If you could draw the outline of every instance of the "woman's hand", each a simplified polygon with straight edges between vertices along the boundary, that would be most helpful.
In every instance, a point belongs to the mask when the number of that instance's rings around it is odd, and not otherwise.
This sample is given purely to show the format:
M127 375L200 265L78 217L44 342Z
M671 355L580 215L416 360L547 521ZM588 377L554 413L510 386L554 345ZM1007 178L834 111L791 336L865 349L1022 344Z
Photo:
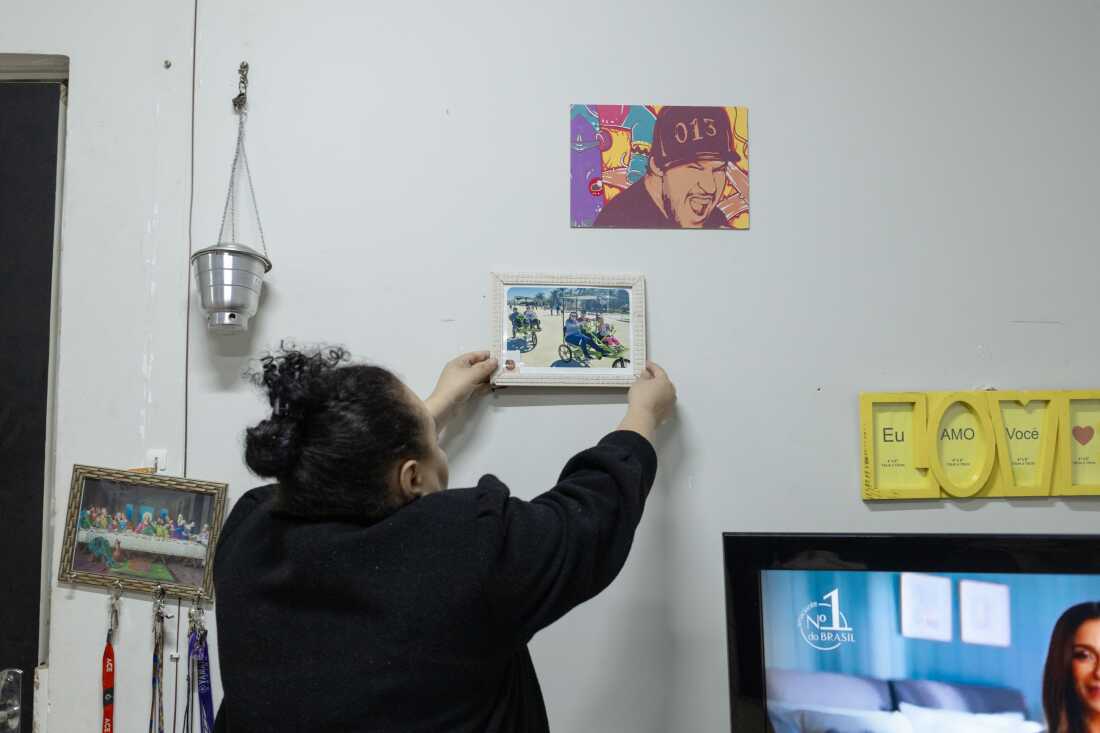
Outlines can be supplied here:
M645 369L641 372L628 393L628 412L620 426L621 430L631 430L637 432L647 438L652 444L658 426L672 411L677 399L677 390L664 370L653 362L647 362Z
M491 358L488 350L460 355L445 365L434 390L425 402L436 421L437 429L441 429L456 407L467 401L473 395L487 386L492 375L497 369L498 363L495 358Z

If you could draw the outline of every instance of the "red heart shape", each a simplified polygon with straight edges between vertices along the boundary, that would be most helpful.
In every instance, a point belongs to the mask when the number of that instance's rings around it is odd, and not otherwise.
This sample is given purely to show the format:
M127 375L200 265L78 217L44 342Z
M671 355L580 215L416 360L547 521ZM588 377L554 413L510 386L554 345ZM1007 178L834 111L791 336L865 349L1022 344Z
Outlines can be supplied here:
M1093 426L1076 426L1072 428L1073 437L1082 445L1086 445L1091 441L1095 433Z

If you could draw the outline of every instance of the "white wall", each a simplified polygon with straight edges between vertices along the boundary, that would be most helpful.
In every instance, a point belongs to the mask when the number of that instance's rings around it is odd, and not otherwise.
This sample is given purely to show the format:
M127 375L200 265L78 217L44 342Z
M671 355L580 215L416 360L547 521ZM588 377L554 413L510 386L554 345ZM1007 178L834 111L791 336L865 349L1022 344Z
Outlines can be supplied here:
M538 636L533 648L555 731L720 731L729 726L720 534L732 530L1089 532L1099 504L1083 501L866 506L859 499L856 393L860 390L1095 386L1099 350L1089 320L1096 307L1100 99L1100 7L1094 2L854 2L542 3L270 3L236 0L201 4L198 24L194 247L206 246L216 235L235 130L229 104L240 59L252 63L250 154L274 266L263 309L248 336L211 339L192 303L189 368L189 475L230 481L232 499L256 484L241 464L241 429L262 415L263 402L239 377L248 357L285 337L347 344L358 356L393 366L424 393L446 357L488 342L487 272L514 269L647 272L651 351L681 386L680 417L665 435L661 473L627 568L608 592ZM57 518L61 518L72 462L131 465L146 447L179 447L182 438L187 158L190 9L179 2L78 19L59 2L0 30L4 50L70 53L73 58L63 260ZM572 231L568 227L567 106L574 102L740 104L751 107L752 229L747 232ZM564 459L612 427L623 409L620 396L510 391L487 399L449 440L456 485L493 470L526 498L550 486ZM61 588L54 592L51 693L57 730L73 730L95 718L103 596ZM134 727L147 710L148 603L124 604L120 714Z

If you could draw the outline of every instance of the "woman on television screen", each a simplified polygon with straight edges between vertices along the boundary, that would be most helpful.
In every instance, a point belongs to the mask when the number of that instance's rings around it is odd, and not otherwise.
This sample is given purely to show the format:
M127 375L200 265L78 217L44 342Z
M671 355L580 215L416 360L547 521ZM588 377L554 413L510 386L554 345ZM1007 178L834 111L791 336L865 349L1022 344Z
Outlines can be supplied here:
M1050 733L1100 733L1100 602L1087 602L1073 606L1063 613L1053 630L1044 671L1043 704Z

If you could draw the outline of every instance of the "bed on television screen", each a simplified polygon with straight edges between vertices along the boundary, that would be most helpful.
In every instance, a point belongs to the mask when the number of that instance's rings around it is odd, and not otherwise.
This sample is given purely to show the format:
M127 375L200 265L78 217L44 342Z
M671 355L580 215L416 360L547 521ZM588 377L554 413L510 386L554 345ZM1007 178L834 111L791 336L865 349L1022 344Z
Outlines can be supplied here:
M724 541L732 730L742 733L984 733L1037 733L1048 730L1047 716L1056 716L1073 733L1090 710L1100 711L1100 540L1079 536L725 534ZM1044 710L1043 687L1065 690L1054 710Z

